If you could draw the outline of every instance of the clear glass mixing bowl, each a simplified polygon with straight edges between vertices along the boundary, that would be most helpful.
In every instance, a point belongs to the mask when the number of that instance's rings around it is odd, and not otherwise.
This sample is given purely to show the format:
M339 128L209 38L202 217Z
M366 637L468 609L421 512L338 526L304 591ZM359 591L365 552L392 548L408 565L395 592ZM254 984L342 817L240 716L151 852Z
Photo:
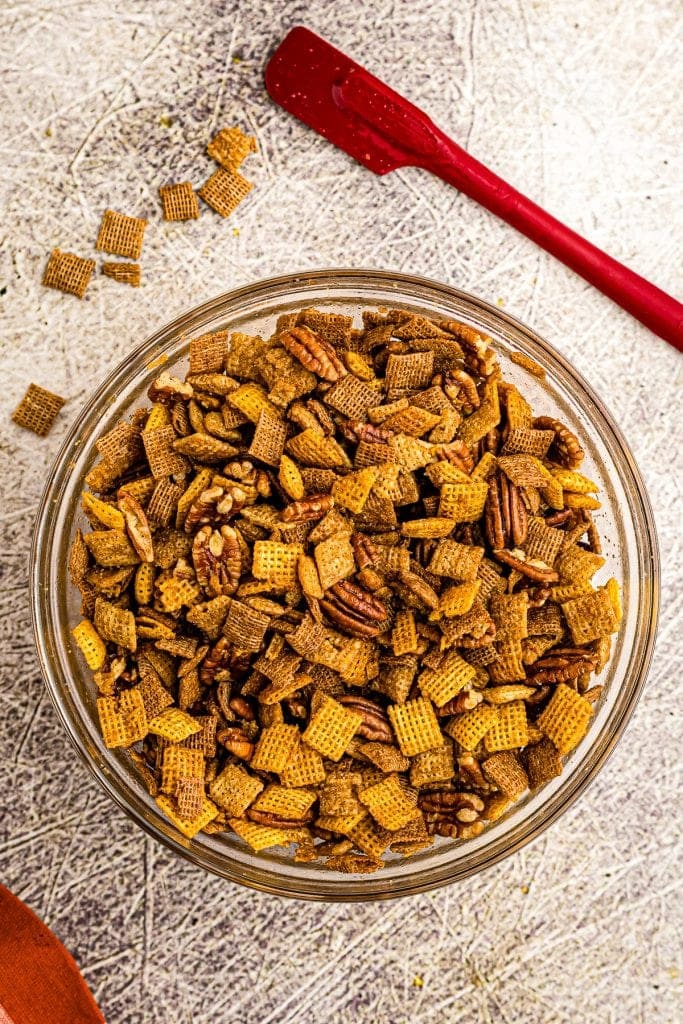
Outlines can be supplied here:
M415 893L458 880L493 864L540 834L572 804L605 762L628 721L643 686L654 643L659 597L658 551L652 513L639 471L618 427L590 386L547 342L513 318L478 299L446 285L397 273L357 270L324 270L267 280L224 294L178 317L146 340L101 384L71 428L47 480L34 537L30 574L36 643L49 693L75 748L109 795L146 831L189 860L231 880L280 895L323 900L369 900ZM520 803L477 838L461 843L438 839L434 847L408 859L397 856L375 875L350 876L333 873L316 863L295 864L281 848L255 855L233 834L200 835L190 842L178 833L155 806L125 751L105 749L99 733L93 683L69 632L79 619L80 598L66 578L68 550L76 527L86 524L79 503L84 477L94 461L94 439L146 400L147 387L159 371L159 356L165 356L164 368L184 375L189 338L200 333L222 329L269 335L278 315L310 305L358 317L364 309L395 305L429 315L460 319L493 336L506 377L520 384L537 414L555 414L578 433L586 450L585 472L600 484L603 507L596 515L608 561L604 573L617 576L623 588L624 618L610 662L600 681L606 686L586 737L569 757L563 774ZM509 361L513 351L525 352L544 367L548 378L542 382Z

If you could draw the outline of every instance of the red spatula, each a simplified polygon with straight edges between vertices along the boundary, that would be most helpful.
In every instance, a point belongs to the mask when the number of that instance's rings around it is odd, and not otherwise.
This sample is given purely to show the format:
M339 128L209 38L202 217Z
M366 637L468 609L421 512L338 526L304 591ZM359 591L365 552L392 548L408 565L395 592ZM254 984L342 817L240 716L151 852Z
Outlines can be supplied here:
M683 304L598 249L496 176L438 129L427 115L327 42L302 26L290 31L268 62L264 76L269 94L281 106L380 176L399 167L416 166L429 170L480 203L567 265L665 340L683 351Z
M18 899L0 884L0 1024L106 1024L73 959L64 947L42 922Z

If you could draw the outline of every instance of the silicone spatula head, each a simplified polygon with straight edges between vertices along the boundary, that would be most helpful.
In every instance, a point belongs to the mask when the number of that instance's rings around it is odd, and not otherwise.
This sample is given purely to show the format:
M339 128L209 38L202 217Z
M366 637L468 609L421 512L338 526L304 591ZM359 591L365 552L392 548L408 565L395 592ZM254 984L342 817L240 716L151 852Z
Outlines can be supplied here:
M271 97L285 109L375 173L382 175L399 167L422 163L419 157L432 148L436 128L425 114L326 41L303 26L291 30L273 54L265 70L265 83Z

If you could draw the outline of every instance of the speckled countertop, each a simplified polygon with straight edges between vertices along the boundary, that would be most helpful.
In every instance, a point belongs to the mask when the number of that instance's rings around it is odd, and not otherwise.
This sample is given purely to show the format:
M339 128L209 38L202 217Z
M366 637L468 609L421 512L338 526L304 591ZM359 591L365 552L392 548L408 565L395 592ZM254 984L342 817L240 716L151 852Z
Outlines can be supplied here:
M680 849L679 840L681 720L673 712L681 665L681 458L672 434L680 424L681 358L552 259L441 182L413 169L378 180L270 104L260 80L264 58L288 27L304 21L430 111L438 124L541 204L663 288L681 294L683 260L681 215L683 79L681 6L673 0L403 0L234 3L169 0L5 0L0 7L0 163L3 422L1 484L0 878L38 912L73 951L110 1023L419 1024L442 1021L484 1024L666 1024L680 1020ZM474 291L533 325L592 381L623 429L648 482L664 554L663 609L658 647L647 689L621 745L587 795L537 842L471 882L387 904L329 906L290 902L241 890L190 867L147 838L114 807L74 757L43 688L31 638L26 578L30 531L45 472L70 421L96 382L155 326L203 298L270 274L334 264L393 268L433 277ZM236 121L257 135L260 150L244 169L256 188L229 222L207 212L187 226L160 223L155 188L169 179L203 180L211 168L203 148L214 129ZM83 303L39 287L46 253L54 246L92 255L100 214L107 205L150 218L143 259L144 285L135 292L98 276ZM8 425L8 414L31 379L70 398L47 442Z

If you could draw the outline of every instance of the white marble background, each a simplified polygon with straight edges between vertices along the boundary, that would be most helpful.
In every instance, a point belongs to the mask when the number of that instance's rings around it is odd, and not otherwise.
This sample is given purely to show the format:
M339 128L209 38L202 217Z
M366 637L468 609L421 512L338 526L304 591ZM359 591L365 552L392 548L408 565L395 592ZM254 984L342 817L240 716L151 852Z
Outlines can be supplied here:
M163 0L3 0L0 4L0 267L3 424L0 446L1 613L0 752L0 877L38 912L74 952L110 1023L397 1024L492 1024L672 1024L680 1019L680 775L681 567L680 356L530 243L440 182L412 168L378 180L269 103L260 78L266 55L289 27L302 22L325 35L427 110L454 137L548 209L670 292L683 291L681 214L683 87L681 6L677 0L336 0L238 2ZM98 379L155 327L191 304L264 275L333 264L394 268L434 277L480 294L535 326L587 375L617 417L641 465L654 504L664 556L663 614L656 658L644 697L616 754L580 803L533 845L469 883L389 904L325 906L288 902L231 886L178 861L135 828L107 799L74 757L43 688L32 646L26 580L29 535L46 470L70 421ZM98 277L83 304L39 286L45 256L53 245L91 255L101 212L107 206L151 217L143 257L144 286L136 292ZM257 134L260 150L244 168L254 192L228 223L206 210L198 222L174 227L158 219L157 185L188 176L199 184L211 169L203 148L214 129L235 121ZM47 442L10 425L9 413L31 379L70 398Z

